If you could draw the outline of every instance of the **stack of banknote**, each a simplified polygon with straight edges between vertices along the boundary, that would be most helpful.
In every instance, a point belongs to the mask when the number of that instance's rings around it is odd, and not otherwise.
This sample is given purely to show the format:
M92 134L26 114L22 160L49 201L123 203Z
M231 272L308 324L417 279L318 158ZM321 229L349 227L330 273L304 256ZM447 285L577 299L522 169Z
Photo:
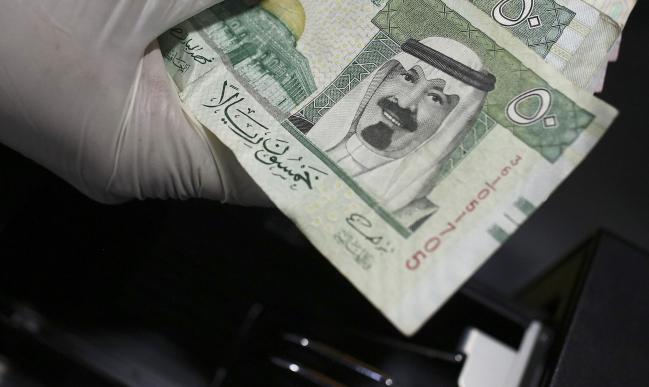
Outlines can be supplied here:
M255 1L227 0L176 26L158 39L166 64L187 112L233 151L240 163L280 210L290 217L319 251L405 335L413 334L546 199L568 174L578 165L614 121L617 111L592 95L602 87L608 61L616 59L620 36L636 0L267 0Z

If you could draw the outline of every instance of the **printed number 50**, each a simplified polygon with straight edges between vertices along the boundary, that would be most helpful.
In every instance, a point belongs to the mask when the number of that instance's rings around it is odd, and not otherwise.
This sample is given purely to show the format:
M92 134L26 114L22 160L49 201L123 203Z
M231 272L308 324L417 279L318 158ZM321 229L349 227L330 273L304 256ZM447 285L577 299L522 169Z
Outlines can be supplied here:
M511 27L515 26L527 19L530 15L532 11L534 4L534 0L502 0L492 9L492 17L500 24L504 26ZM504 7L512 1L517 1L522 2L520 11L517 17L513 18L506 16L503 11Z
M506 114L510 120L519 125L529 125L539 120L545 116L550 109L552 104L552 95L548 90L541 88L536 88L528 91L516 97L509 103L506 109ZM534 98L538 100L538 106L535 112L531 115L526 115L521 112L520 106L523 102Z

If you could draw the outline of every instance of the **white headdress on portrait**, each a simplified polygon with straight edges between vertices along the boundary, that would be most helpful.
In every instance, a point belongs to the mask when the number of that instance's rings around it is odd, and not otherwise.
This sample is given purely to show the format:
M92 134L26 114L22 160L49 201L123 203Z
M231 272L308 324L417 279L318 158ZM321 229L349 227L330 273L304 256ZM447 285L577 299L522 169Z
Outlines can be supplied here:
M407 70L419 65L428 80L441 79L445 81L444 94L459 96L459 102L442 123L436 132L408 155L397 159L389 159L382 165L355 177L356 182L364 189L371 193L386 210L395 211L400 209L417 199L427 196L433 187L444 163L453 151L458 147L474 124L483 106L487 92L464 82L421 59L405 52L401 52L371 74L344 97L313 126L306 136L322 150L326 152L356 133L356 125L372 96L394 67L400 64ZM485 73L483 64L479 56L469 48L454 40L440 37L432 37L423 39L420 43L464 65L476 72Z

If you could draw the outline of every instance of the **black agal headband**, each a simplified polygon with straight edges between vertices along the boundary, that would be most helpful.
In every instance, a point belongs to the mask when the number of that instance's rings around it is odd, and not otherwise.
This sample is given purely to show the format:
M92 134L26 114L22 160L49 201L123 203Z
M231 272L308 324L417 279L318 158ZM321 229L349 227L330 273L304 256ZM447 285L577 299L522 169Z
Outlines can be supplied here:
M473 69L451 58L432 48L425 45L414 39L411 38L401 45L402 50L407 53L414 56L449 75L463 82L480 90L487 92L494 90L496 81L495 76L489 72L484 73Z

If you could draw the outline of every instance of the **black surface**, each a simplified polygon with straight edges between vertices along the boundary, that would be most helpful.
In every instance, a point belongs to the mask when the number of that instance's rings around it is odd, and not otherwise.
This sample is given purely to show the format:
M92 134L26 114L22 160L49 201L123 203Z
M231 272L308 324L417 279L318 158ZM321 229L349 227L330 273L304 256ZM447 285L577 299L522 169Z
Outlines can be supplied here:
M3 258L3 269L0 273L0 298L29 305L39 311L59 335L72 335L94 349L85 355L75 354L71 363L84 359L107 366L115 372L152 366L158 377L173 380L189 374L198 382L183 385L200 387L208 385L218 367L229 363L233 355L232 343L250 305L259 301L293 323L289 328L305 333L310 324L300 323L301 319L308 319L321 325L397 338L402 337L301 235L277 210L233 207L200 201L180 202L153 201L110 207L77 198L68 186L54 181L37 193L48 200L23 199L26 203L0 235L0 254ZM515 348L529 319L499 299L485 299L483 290L468 289L439 313L437 318L413 339L419 344L449 350L456 349L466 325L476 326ZM40 360L36 369L48 376L47 385L65 386L73 368L56 365L57 373L47 371L53 362L39 350L33 350L33 358ZM17 348L27 348L11 331L0 331L0 353L15 359ZM142 341L142 331L164 337L167 344L160 349L157 342ZM105 357L120 356L121 367L105 363ZM142 353L159 352L161 357L151 364ZM184 360L175 370L164 364ZM58 345L71 345L66 340L56 339ZM480 298L480 304L470 300Z
M649 359L649 304L646 299L649 292L649 255L619 239L605 234L599 241L596 249L588 268L588 272L572 318L567 330L550 387L599 386L649 386L649 373L647 366Z

